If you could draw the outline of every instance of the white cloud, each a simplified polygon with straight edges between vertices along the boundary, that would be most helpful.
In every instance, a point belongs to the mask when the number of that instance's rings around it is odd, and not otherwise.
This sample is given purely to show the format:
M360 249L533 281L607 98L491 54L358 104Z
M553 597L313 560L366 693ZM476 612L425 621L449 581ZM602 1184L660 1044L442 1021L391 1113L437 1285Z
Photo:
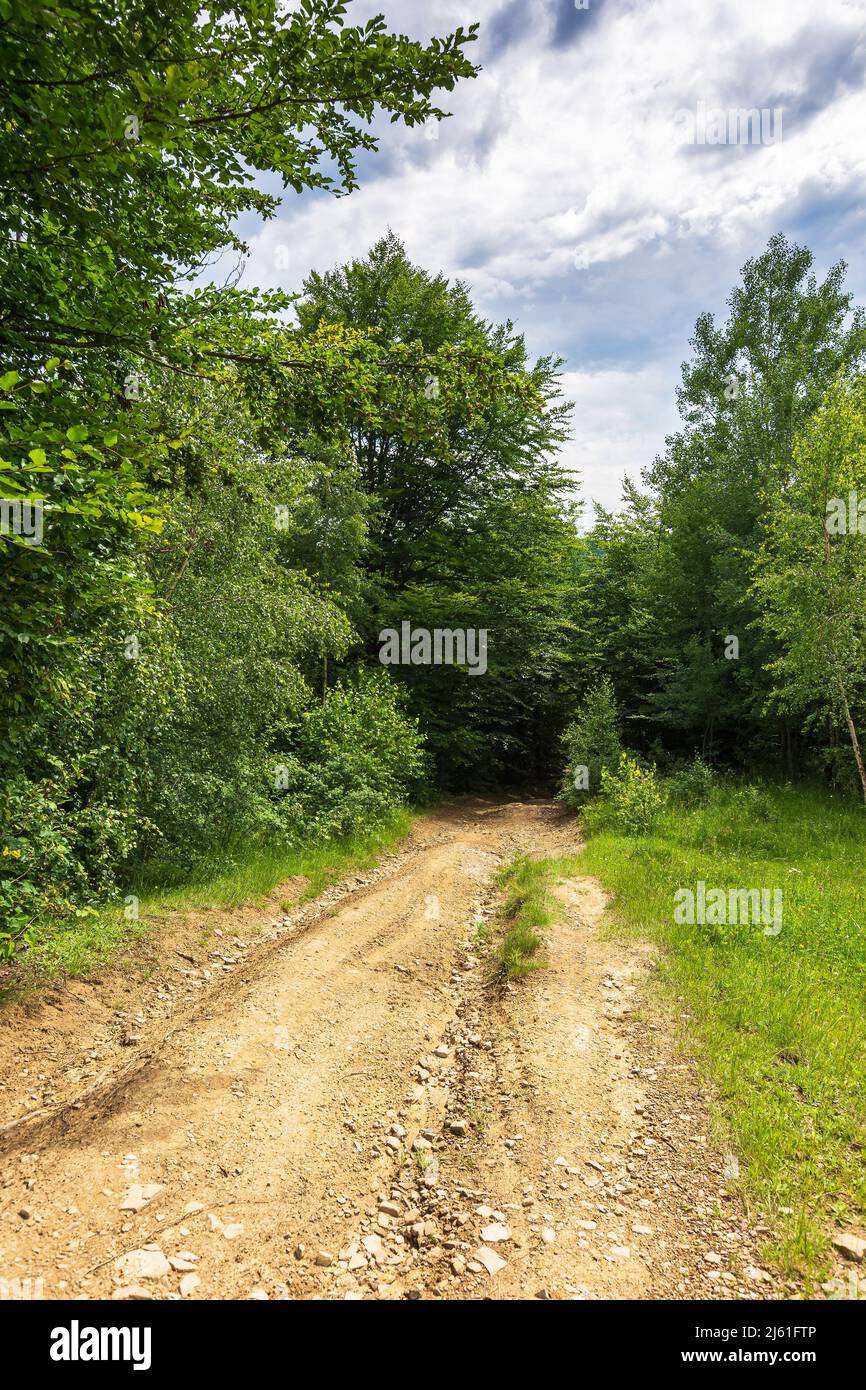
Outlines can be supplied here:
M563 384L564 395L575 402L572 438L562 451L563 463L579 476L579 491L586 504L584 524L591 524L593 515L591 503L597 501L615 511L620 500L623 477L627 476L639 484L641 469L649 464L663 444L665 435L676 427L677 419L672 383L677 379L677 365L668 361L636 370L613 370L564 373Z
M413 260L469 281L477 304L488 317L513 316L536 351L580 352L580 365L593 356L586 339L597 333L597 358L576 380L592 433L576 418L574 456L581 458L588 491L615 505L621 471L650 461L671 425L676 373L670 374L671 324L683 334L677 362L685 355L689 322L706 303L694 302L694 257L702 257L709 276L756 253L807 193L830 200L861 184L866 173L866 94L860 85L842 89L823 109L815 75L828 82L863 36L863 0L788 0L727 0L723 7L696 0L606 4L598 14L578 12L571 22L577 41L552 48L553 0L533 0L531 22L517 40L493 52L479 78L440 98L455 114L431 142L419 128L383 127L381 166L373 162L359 191L340 201L319 197L288 198L280 215L254 238L247 282L297 287L310 267L325 268L364 251L389 226L402 237ZM675 113L700 101L721 108L783 106L783 139L764 148L683 149L676 141ZM402 0L385 19L420 38L480 17L494 33L506 8L490 0ZM659 315L657 329L635 344L631 319L637 311ZM366 2L349 8L352 23L379 8ZM575 327L571 339L560 304L563 293ZM712 284L711 303L729 286ZM556 343L541 341L555 322Z

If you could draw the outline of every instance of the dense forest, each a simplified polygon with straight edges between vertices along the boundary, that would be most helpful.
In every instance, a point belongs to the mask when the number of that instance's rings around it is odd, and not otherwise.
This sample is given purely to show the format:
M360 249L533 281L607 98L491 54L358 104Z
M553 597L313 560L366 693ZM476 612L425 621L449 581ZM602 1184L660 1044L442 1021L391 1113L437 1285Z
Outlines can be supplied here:
M358 154L375 151L374 114L414 125L444 116L435 96L473 78L472 28L420 45L375 22L351 27L338 0L305 3L283 18L271 2L216 6L33 1L26 9L0 5L2 367L0 749L0 948L11 956L43 919L58 925L121 895L134 872L227 861L249 841L326 842L381 821L396 807L438 792L562 788L571 805L601 779L753 771L826 783L854 805L866 792L861 744L866 713L866 319L845 288L843 264L817 277L809 249L777 235L745 264L722 323L700 316L676 388L682 425L615 513L589 506L593 481L575 478L559 461L571 417L554 354L532 361L517 325L486 322L473 305L472 287L416 264L387 227L363 259L318 265L279 291L242 287L242 217L272 218L280 204L255 173L290 190L353 191ZM460 633L463 659L435 661L424 648L384 661L383 634Z

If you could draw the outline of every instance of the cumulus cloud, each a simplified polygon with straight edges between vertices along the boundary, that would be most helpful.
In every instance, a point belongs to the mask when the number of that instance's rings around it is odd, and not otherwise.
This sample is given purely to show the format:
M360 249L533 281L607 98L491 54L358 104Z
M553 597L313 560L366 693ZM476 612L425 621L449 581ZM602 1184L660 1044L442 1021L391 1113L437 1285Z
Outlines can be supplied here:
M482 32L473 54L483 73L439 101L455 114L434 132L383 126L381 157L365 163L364 186L345 200L314 194L287 198L278 218L252 235L248 282L297 288L310 267L325 268L364 251L390 225L419 264L468 280L479 308L488 318L514 318L537 353L558 350L567 360L569 394L580 397L568 459L580 465L585 495L616 506L623 471L635 477L661 447L672 424L676 365L686 355L688 333L699 311L720 309L744 259L759 252L775 230L806 236L822 269L847 250L843 236L863 227L853 210L866 174L866 84L866 9L862 0L743 0L713 6L698 0L590 0L586 11L567 0L405 0L393 5L357 0L348 13L355 22L383 8L389 24L422 39L479 18ZM781 109L782 137L764 145L684 145L677 137L677 112L697 111L699 102L711 110ZM838 206L840 218L821 215Z

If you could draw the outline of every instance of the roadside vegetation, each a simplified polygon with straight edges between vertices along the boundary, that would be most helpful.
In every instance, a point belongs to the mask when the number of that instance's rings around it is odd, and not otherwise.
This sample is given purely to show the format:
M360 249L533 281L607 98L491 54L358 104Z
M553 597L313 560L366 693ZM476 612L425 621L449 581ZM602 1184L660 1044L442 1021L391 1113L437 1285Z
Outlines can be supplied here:
M722 320L698 316L677 392L681 423L612 513L597 505L586 527L567 449L571 411L557 354L532 357L517 326L486 320L466 283L414 262L386 227L364 253L334 265L333 248L271 290L253 288L243 227L262 244L284 197L352 193L390 119L419 136L449 114L438 104L474 75L475 24L419 44L376 19L352 25L344 0L255 3L211 12L190 1L33 3L5 9L0 32L0 598L0 957L9 980L88 972L142 932L160 910L253 902L300 875L311 893L395 840L424 796L510 787L555 788L590 836L582 864L613 891L618 921L663 945L665 973L718 1088L747 1189L780 1214L780 1257L793 1267L821 1259L821 1222L863 1213L866 627L866 316L846 287L843 261L816 275L810 250L779 233L745 263ZM506 871L494 976L508 982L539 969L553 912L550 865L522 858ZM674 896L702 884L739 893L782 892L781 928L677 919ZM399 660L385 666L382 632L401 633ZM430 634L448 634L452 659L436 660Z
M495 942L490 969L490 980L500 984L521 978L544 966L544 931L553 921L558 910L551 888L552 882L551 863L547 860L519 856L500 871L496 881L505 894L497 916L497 925L505 930Z
M275 902L274 911L287 911L316 896L347 874L367 870L409 833L415 815L410 808L398 808L370 830L356 832L328 842L282 847L274 842L235 846L220 867L200 866L197 874L170 876L181 881L172 884L152 871L131 882L126 903L105 905L77 916L61 933L46 919L35 932L31 949L15 966L0 972L0 1001L48 984L59 977L83 977L116 960L168 914L262 905L281 885L290 884L291 897Z
M656 941L662 949L660 969L670 1003L675 1000L688 1046L696 1050L717 1092L719 1126L739 1163L741 1189L772 1215L776 1233L772 1252L785 1270L820 1273L828 1252L827 1227L866 1221L866 876L863 869L866 813L850 799L822 788L729 780L683 800L683 777L667 782L669 792L648 833L630 833L604 797L588 810L588 842L572 871L595 874L612 895L610 920L616 927ZM781 930L758 923L677 923L674 894L699 882L727 890L764 884L783 893Z

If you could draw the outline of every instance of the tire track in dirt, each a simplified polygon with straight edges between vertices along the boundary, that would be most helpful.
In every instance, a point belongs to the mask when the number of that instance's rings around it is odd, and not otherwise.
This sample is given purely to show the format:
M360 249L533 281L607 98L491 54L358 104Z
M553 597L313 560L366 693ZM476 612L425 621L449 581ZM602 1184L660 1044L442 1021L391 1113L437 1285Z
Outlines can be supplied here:
M463 803L427 819L421 839L361 889L303 909L293 927L247 957L241 970L177 1015L142 1064L120 1077L109 1074L89 1102L24 1132L27 1143L1 1161L0 1274L43 1279L46 1297L379 1298L780 1296L753 1253L758 1238L720 1177L722 1160L708 1142L705 1103L687 1063L675 1058L664 1025L655 1032L634 1010L653 962L647 948L607 944L597 931L603 896L590 879L563 884L563 921L549 933L549 967L504 996L491 995L470 923L493 910L495 868L518 852L561 854L576 849L576 827L548 803Z

